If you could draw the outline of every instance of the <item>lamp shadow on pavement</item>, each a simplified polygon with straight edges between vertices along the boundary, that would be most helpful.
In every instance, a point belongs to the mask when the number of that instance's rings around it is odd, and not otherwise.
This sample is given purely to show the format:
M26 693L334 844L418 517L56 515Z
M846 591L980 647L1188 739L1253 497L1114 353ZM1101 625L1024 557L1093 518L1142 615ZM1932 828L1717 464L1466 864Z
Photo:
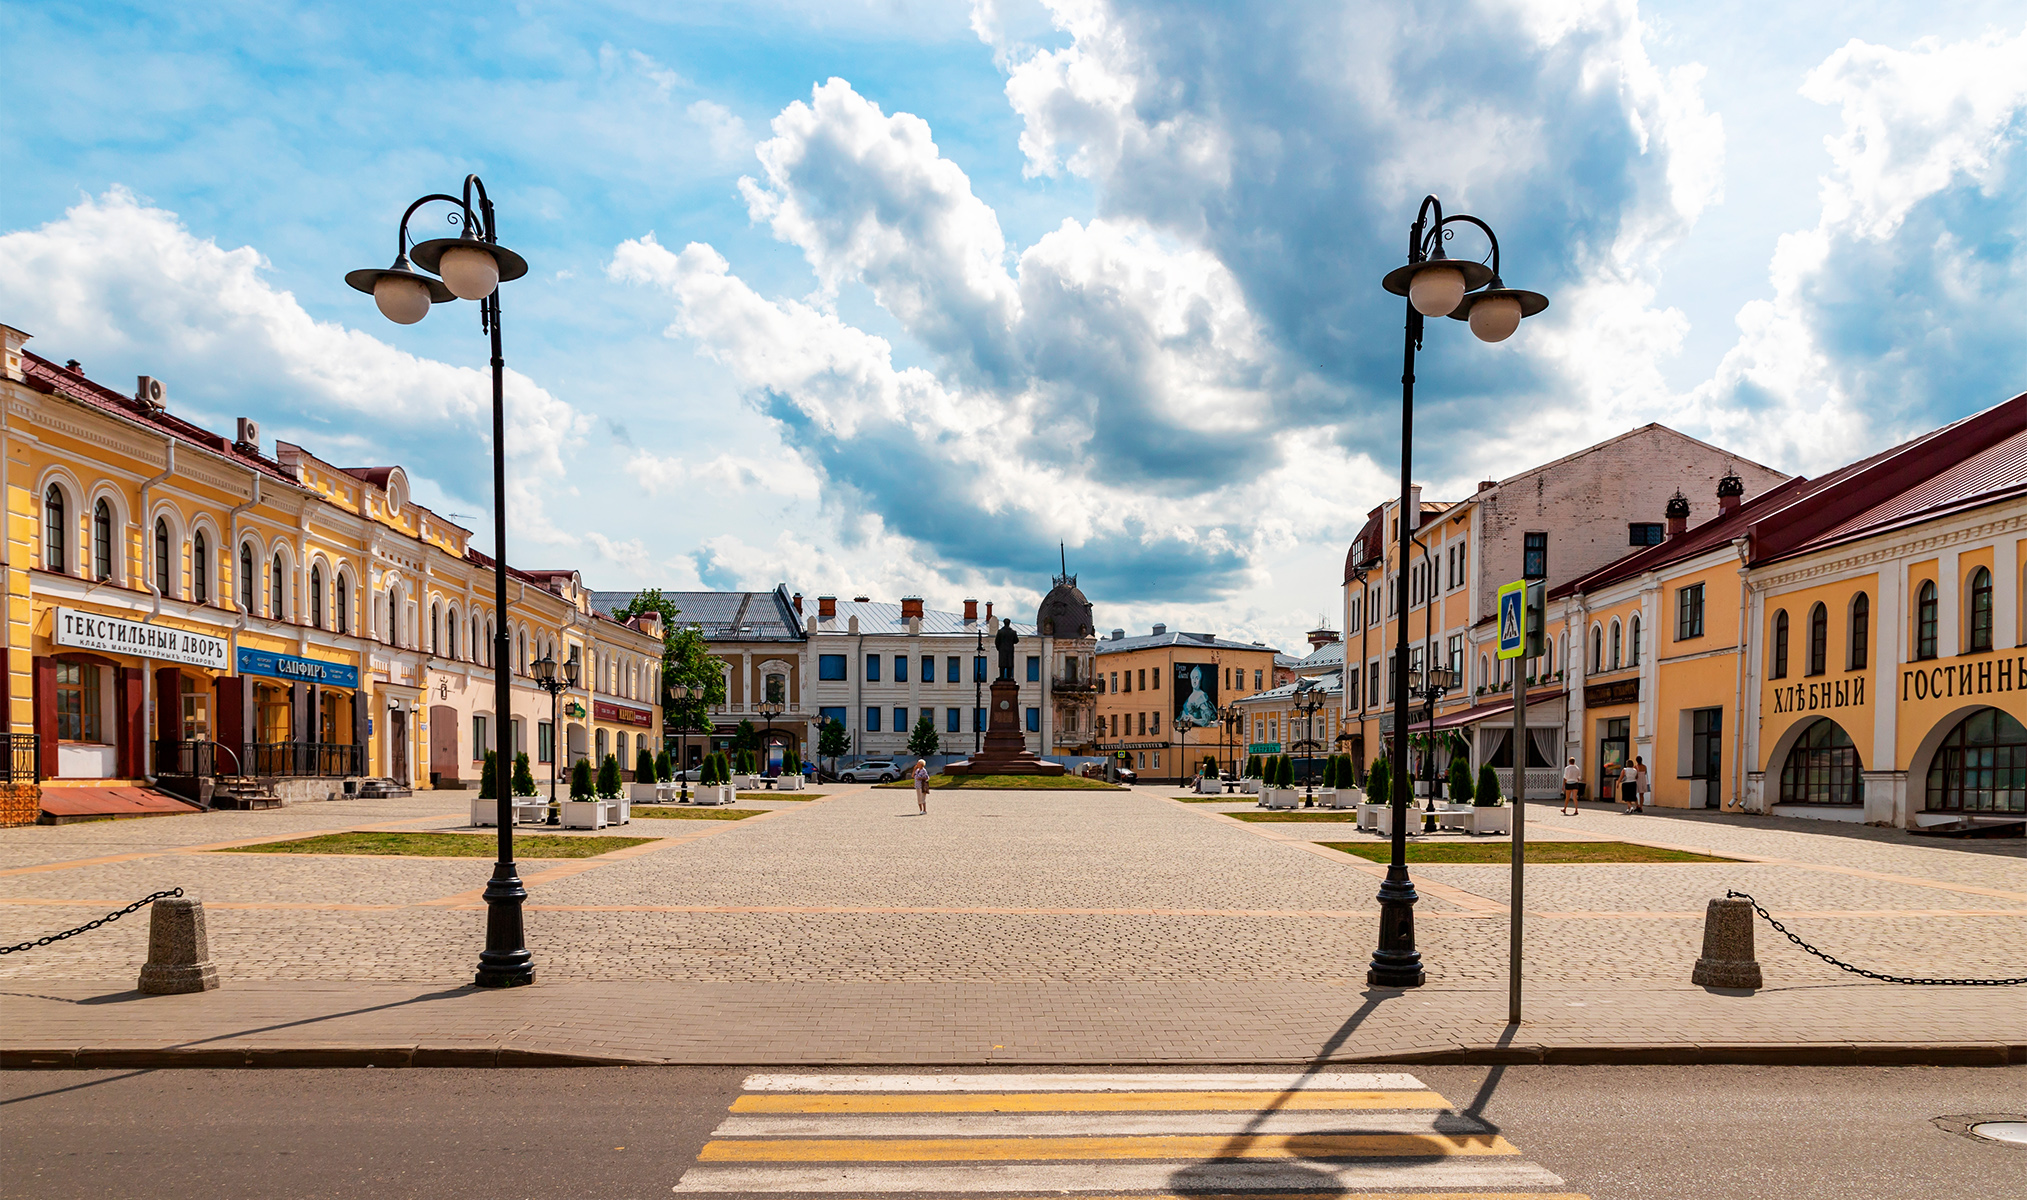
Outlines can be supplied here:
M1259 1132L1271 1118L1299 1098L1305 1083L1329 1066L1331 1058L1386 1001L1404 998L1404 989L1367 987L1362 1004L1326 1039L1295 1082L1255 1113L1244 1128L1230 1137L1216 1153L1176 1170L1169 1178L1169 1191L1180 1196L1228 1195L1239 1191L1269 1189L1276 1193L1301 1193L1305 1199L1349 1195L1333 1171L1316 1164L1349 1161L1329 1156L1329 1139L1358 1134L1388 1134L1410 1140L1394 1130L1360 1128L1318 1113L1318 1119L1333 1123L1297 1133L1273 1135L1271 1145L1284 1150L1288 1157L1275 1156ZM1470 1114L1437 1118L1447 1138L1495 1133ZM1406 1168L1428 1160L1418 1157L1359 1157L1355 1161L1372 1168Z

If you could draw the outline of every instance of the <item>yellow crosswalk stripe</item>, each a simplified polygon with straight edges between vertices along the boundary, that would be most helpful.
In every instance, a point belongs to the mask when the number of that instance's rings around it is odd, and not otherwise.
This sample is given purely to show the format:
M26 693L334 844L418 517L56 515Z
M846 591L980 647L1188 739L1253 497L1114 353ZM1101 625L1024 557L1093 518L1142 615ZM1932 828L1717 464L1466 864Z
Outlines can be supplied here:
M820 1139L714 1140L706 1143L699 1156L700 1162L911 1162L1172 1159L1205 1160L1277 1158L1427 1157L1513 1155L1519 1151L1499 1135L1409 1134L1338 1134L1223 1136L1074 1137L887 1139Z
M1427 1090L1392 1091L1303 1091L1292 1095L1277 1091L1099 1092L907 1094L748 1094L738 1097L729 1110L736 1113L892 1113L1197 1111L1446 1109L1450 1105L1439 1093Z

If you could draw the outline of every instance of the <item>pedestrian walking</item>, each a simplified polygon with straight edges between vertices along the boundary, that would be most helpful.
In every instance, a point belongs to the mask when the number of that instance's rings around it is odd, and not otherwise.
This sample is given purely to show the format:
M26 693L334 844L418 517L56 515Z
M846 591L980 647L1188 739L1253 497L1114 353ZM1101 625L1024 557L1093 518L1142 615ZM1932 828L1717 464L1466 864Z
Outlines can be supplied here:
M918 804L918 810L921 815L926 815L929 786L929 772L924 759L918 759L913 772L913 777Z
M1561 811L1563 815L1578 815L1580 811L1580 797L1582 785L1582 771L1574 757L1569 757L1563 773L1563 791L1564 803Z
M1619 776L1620 798L1626 813L1631 814L1639 811L1639 788L1641 784L1643 771L1638 759L1634 763L1624 766Z
M1636 756L1635 765L1638 775L1634 795L1635 811L1643 813L1646 807L1645 796L1651 793L1651 774L1641 757Z

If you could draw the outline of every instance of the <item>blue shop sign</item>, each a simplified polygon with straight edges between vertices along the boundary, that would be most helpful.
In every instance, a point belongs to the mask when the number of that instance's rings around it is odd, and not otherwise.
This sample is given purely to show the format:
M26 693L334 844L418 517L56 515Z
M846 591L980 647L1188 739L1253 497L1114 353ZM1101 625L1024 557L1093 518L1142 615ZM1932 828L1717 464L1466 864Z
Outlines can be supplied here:
M237 669L240 674L271 676L340 688L358 688L358 669L352 665L319 661L290 655L241 647L237 652Z

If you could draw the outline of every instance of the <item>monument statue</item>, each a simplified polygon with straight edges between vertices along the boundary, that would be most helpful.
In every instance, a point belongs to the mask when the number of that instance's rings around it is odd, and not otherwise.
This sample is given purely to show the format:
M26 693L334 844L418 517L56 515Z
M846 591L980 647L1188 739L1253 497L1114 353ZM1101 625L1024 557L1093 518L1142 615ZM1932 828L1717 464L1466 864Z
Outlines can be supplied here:
M1002 621L994 639L998 654L998 678L1002 680L1014 680L1014 667L1015 647L1019 639L1017 634L1012 630L1012 621Z

